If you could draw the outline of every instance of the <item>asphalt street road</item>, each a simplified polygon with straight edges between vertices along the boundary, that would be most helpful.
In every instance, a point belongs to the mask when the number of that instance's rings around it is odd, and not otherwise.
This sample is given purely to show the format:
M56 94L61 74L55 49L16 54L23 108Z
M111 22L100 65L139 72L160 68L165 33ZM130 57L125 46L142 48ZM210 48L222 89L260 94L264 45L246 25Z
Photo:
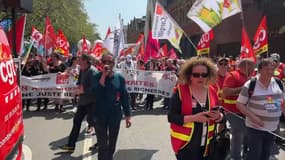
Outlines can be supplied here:
M85 135L87 126L86 122L82 123L82 128L74 154L67 154L58 148L68 142L67 139L71 129L73 114L71 106L66 106L67 111L63 113L54 112L52 104L47 111L33 111L37 108L32 107L30 112L24 111L25 138L24 141L24 154L25 152L24 160L97 160L97 153L88 150L90 146L97 142L95 136ZM116 152L114 156L114 160L174 160L175 158L171 148L169 132L169 123L167 122L166 111L162 109L161 100L155 103L154 110L144 110L143 106L133 112L132 123L132 128L127 129L123 120L122 122ZM285 160L285 155L284 148L278 148L274 159L279 160ZM282 131L285 127L284 124L282 124Z

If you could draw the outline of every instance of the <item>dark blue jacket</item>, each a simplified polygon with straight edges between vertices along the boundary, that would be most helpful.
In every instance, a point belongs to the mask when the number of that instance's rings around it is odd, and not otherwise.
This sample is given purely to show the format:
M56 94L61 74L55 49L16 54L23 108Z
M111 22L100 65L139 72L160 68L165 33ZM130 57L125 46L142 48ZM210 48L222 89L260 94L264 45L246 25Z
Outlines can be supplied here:
M123 76L115 71L114 75L111 77L107 77L105 81L105 86L103 86L99 83L100 77L101 79L102 73L100 72L95 75L95 82L97 82L94 86L93 90L95 94L96 99L95 106L95 116L99 117L102 116L110 118L114 120L121 120L122 116L122 108L125 116L130 116L130 109L129 104L128 95L125 84L125 80Z

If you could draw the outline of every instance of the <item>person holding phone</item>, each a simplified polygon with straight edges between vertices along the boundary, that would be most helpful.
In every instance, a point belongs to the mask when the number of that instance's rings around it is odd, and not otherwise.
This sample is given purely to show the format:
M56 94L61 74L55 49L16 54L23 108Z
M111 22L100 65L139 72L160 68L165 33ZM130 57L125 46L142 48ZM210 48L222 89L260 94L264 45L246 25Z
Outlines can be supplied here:
M217 94L211 85L209 84L214 83L217 75L215 65L209 58L197 57L193 57L193 58L186 60L179 72L178 84L174 91L171 100L170 109L168 115L168 120L171 126L171 139L172 147L178 160L208 160L208 154L209 144L214 134L215 123L221 121L223 118L223 114L219 110L215 109L218 105L218 99Z

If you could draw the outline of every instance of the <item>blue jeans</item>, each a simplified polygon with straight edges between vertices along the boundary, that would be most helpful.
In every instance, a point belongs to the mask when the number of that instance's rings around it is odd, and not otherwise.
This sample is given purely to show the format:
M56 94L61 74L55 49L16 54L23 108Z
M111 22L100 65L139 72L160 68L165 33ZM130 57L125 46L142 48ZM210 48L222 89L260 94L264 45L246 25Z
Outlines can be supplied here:
M275 136L265 131L262 131L247 127L248 146L249 150L247 154L246 160L251 160L255 159L262 160L269 160L271 151L272 148L275 140Z
M245 133L246 130L245 125L245 120L230 113L226 115L226 117L230 124L230 130L232 137L230 143L230 151L231 159L234 160L241 160L242 158L243 149L244 145Z

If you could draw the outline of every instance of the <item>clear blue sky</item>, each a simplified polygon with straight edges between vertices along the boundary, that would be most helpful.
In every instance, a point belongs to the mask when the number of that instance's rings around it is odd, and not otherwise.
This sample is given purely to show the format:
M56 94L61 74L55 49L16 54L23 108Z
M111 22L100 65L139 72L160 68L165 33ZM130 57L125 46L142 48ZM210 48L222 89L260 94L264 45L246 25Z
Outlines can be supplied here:
M119 21L118 18L119 13L123 19L123 21L124 25L128 24L134 17L139 18L140 18L146 14L146 10L147 0L85 0L85 8L89 17L90 22L94 23L98 25L97 29L102 39L103 38L104 38L106 33L109 26L113 29Z

